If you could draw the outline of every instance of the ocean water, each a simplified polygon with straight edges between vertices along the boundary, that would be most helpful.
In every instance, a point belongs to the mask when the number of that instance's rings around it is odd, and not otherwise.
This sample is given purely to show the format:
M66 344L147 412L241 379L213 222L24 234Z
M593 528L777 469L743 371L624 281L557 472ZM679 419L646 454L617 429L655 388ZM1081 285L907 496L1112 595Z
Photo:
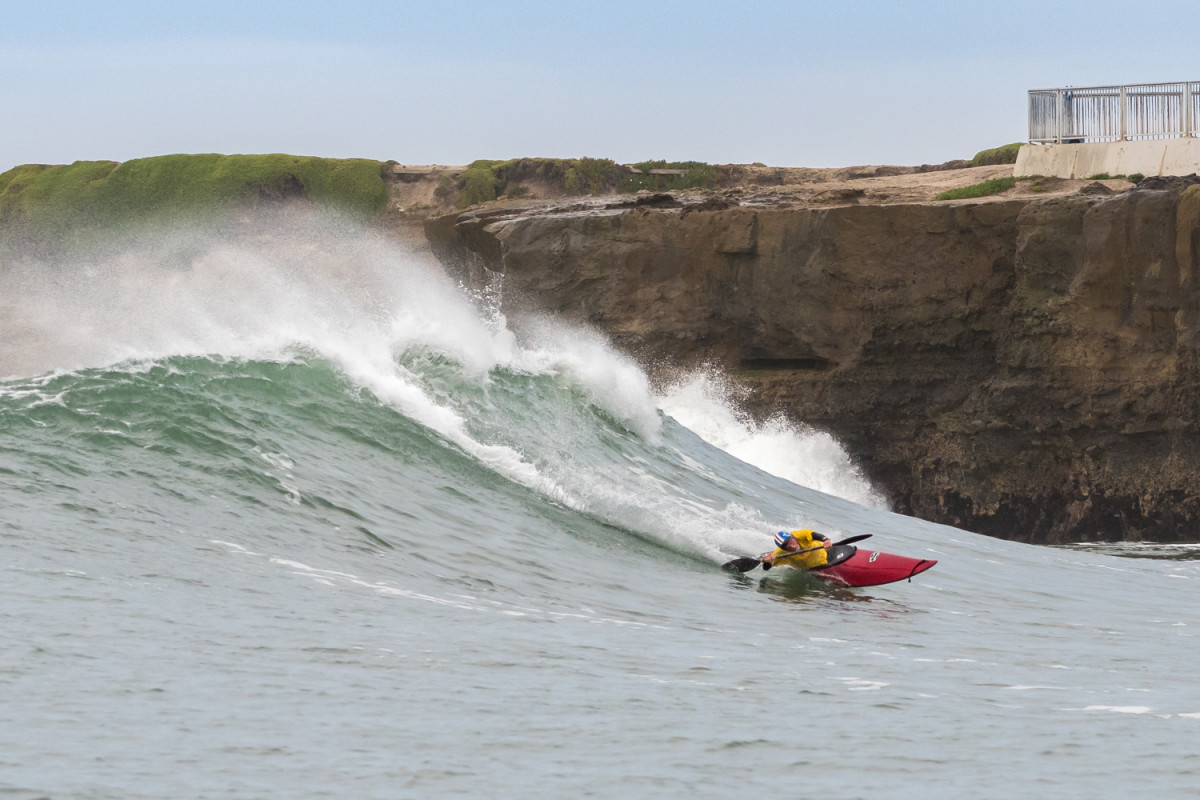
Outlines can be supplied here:
M0 267L0 798L826 797L831 798L1200 797L1200 687L1193 674L1200 630L1200 548L1107 547L1043 548L993 539L892 514L831 437L781 422L749 422L720 375L702 372L662 389L595 332L537 318L504 319L491 296L464 293L420 250L323 218L276 235L167 231L70 265L17 260ZM940 562L914 581L867 589L836 589L797 572L726 574L722 561L767 550L777 528L813 527L837 538L870 533L875 548Z

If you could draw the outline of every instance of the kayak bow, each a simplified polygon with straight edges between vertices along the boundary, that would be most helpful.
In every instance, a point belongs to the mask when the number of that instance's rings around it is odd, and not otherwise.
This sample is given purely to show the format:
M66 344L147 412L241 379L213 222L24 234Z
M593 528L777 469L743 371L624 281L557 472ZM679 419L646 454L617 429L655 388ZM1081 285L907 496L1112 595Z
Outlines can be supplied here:
M874 550L861 549L853 546L835 546L831 551L828 564L808 570L817 578L842 585L854 587L877 586L908 579L929 569L936 564L936 560L911 558Z

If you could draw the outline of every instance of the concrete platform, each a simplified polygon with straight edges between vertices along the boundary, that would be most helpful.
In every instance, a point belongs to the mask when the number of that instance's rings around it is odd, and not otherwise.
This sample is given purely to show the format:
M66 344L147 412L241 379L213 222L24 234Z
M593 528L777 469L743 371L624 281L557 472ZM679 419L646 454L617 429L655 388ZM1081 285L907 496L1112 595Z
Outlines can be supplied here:
M1035 145L1027 144L1021 147L1014 169L1014 177L1040 175L1067 178L1086 178L1096 174L1129 175L1140 173L1146 176L1188 175L1200 173L1200 139L1194 138L1169 139L1070 144Z

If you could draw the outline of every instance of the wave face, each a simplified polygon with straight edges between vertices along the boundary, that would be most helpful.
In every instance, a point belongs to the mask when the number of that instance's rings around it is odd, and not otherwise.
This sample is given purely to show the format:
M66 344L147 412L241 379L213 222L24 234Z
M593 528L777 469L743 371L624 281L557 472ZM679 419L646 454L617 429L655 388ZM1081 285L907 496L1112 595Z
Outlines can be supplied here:
M424 254L336 219L291 212L284 219L250 220L236 237L186 229L157 232L115 254L72 265L5 264L0 281L0 493L8 652L0 676L17 724L0 729L0 788L13 795L158 797L223 793L324 797L351 783L368 797L508 793L728 796L794 779L799 749L827 765L803 778L814 793L904 797L906 780L943 788L1014 786L1010 764L1024 764L1017 785L1110 790L1113 747L1137 759L1139 790L1178 790L1178 760L1200 721L1200 700L1180 656L1200 624L1191 595L1200 572L1194 559L1129 559L1101 552L1031 548L895 516L830 437L778 421L749 422L720 375L698 374L656 394L643 372L596 333L541 318L504 319L490 297L465 294ZM941 561L914 582L867 591L831 590L798 573L730 577L717 564L768 549L773 530L805 526L841 537L869 532L882 549ZM988 758L979 755L977 731L988 731ZM873 771L859 770L847 753L871 759Z

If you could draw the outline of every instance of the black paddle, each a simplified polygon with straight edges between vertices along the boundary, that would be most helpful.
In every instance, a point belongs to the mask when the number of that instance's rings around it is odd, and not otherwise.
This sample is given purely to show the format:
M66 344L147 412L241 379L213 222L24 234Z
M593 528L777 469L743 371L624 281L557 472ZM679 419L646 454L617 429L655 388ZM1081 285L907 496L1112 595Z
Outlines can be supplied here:
M723 564L722 568L728 571L743 573L750 571L763 563L762 557L742 557ZM837 546L854 543L871 537L873 534L863 534L850 537L832 545ZM796 555L822 549L824 545L788 553L788 556Z
M874 534L863 534L859 535L853 536L835 543L834 546L846 545L858 542L869 538Z

